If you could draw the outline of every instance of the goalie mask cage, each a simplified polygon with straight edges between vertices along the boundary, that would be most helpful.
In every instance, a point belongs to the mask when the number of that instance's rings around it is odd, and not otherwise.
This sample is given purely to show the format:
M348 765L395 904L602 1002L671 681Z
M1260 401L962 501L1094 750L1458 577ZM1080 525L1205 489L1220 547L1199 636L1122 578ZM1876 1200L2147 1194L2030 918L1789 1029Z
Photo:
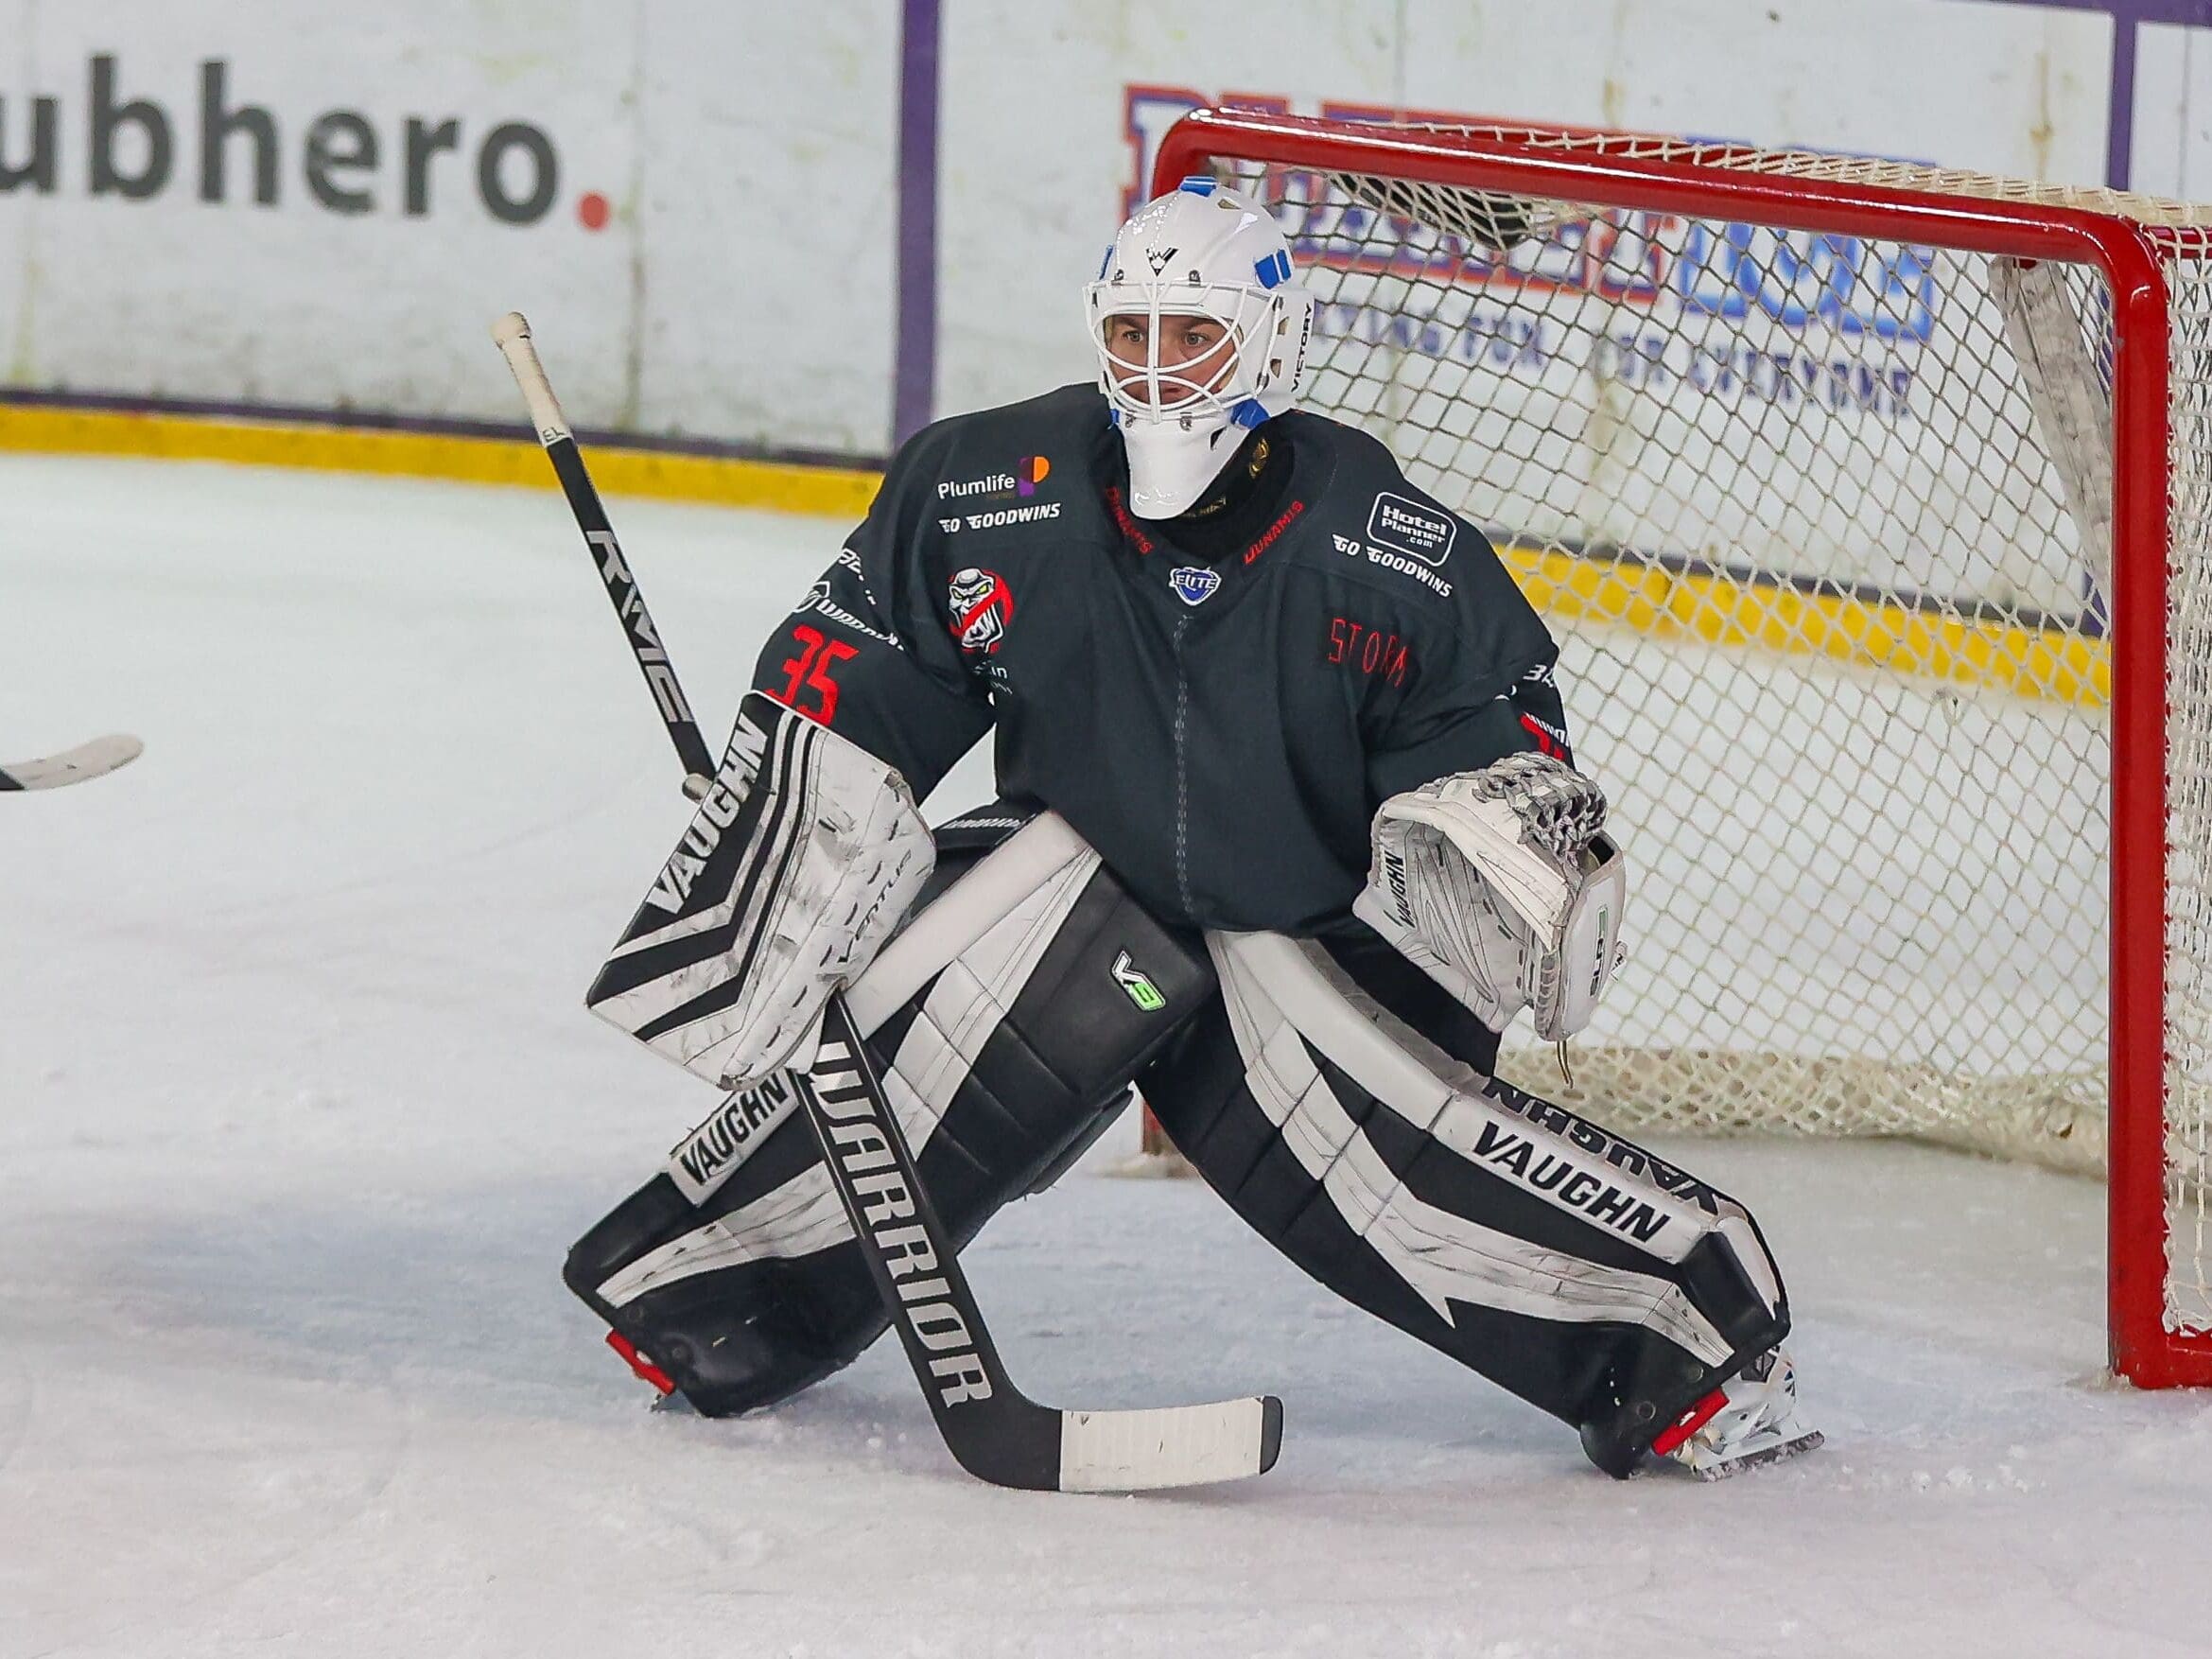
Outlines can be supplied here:
M1414 480L1484 529L1557 635L1577 756L1606 786L1631 869L1627 964L1571 1056L1574 1086L1510 1037L1500 1070L1623 1132L1908 1134L2109 1177L2111 1363L2145 1387L2212 1382L2212 210L1888 162L1614 134L1475 126L1389 126L1204 111L1165 135L1154 188L1203 174L1254 192L1277 214L1316 305L1304 402L1388 442ZM1454 572L1369 527L1372 540L1339 550L1437 586Z

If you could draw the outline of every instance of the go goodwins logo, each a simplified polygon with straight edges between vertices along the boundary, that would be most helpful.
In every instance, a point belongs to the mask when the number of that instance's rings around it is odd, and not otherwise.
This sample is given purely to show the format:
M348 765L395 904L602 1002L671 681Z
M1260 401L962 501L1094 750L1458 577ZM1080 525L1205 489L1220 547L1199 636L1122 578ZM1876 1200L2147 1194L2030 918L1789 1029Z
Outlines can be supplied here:
M64 170L93 197L134 202L155 200L171 190L194 191L201 203L278 206L299 189L322 209L344 217L382 213L419 218L468 199L494 221L532 226L552 213L561 201L561 166L551 135L531 121L507 118L480 129L458 116L410 115L380 124L359 111L338 107L303 119L253 101L232 84L230 63L212 58L199 64L197 94L182 111L123 82L116 55L91 57L80 107L56 94L0 98L0 194L56 195ZM610 202L598 191L585 191L573 201L577 219L586 230L601 230L612 216Z

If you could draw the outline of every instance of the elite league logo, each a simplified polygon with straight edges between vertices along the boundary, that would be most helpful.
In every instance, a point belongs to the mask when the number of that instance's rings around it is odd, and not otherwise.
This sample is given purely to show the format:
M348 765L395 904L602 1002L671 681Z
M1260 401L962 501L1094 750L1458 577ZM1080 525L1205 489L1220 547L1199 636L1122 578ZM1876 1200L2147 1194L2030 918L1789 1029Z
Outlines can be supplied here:
M1009 587L997 573L972 567L960 569L949 579L949 604L951 620L950 630L964 652L995 653L1002 641L1015 606Z
M1219 588L1222 579L1218 571L1203 567L1177 567L1170 572L1170 584L1176 595L1188 605L1195 607L1209 598Z

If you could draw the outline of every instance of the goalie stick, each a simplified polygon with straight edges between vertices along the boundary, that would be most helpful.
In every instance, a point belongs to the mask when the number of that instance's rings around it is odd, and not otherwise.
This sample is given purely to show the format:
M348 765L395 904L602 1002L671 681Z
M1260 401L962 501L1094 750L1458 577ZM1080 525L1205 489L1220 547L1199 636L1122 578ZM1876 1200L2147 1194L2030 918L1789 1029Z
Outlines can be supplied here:
M1282 1406L1272 1396L1168 1408L1086 1411L1051 1409L1025 1397L1010 1382L849 1013L841 993L830 1001L815 1062L798 1077L800 1100L822 1143L827 1165L882 1301L889 1311L944 1441L965 1469L986 1482L1029 1490L1126 1492L1240 1478L1270 1469L1280 1448Z
M964 1469L988 1483L1029 1490L1130 1492L1223 1481L1265 1473L1280 1451L1283 1407L1273 1395L1168 1408L1062 1411L1030 1401L1009 1380L944 1228L920 1183L912 1153L840 990L827 1003L818 1052L810 1072L793 1074L798 1099L821 1147L833 1186L948 1448ZM716 772L604 515L520 313L506 314L492 334L512 368L589 546L604 556L602 571L686 771L686 791L697 797Z
M625 559L531 341L528 323L519 312L509 312L493 324L493 335L521 390L538 438L547 452L644 676L686 772L685 790L695 799L703 796L717 770L678 682L658 632Z
M56 755L0 765L0 794L58 787L102 776L130 762L140 755L144 746L137 738L118 733L96 738Z

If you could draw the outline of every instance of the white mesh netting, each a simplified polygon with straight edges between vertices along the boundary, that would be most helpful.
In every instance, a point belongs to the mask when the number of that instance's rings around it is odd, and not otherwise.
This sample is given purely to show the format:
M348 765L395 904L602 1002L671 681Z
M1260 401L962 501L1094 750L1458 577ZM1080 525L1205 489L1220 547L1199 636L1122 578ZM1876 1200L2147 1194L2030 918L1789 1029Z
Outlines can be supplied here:
M1228 163L1221 170L1277 210L1317 306L1306 401L1390 443L1414 480L1484 527L1556 632L1578 760L1605 783L1632 868L1628 961L1592 1029L1573 1046L1570 1090L1541 1050L1508 1051L1502 1070L1626 1131L1900 1133L2089 1172L2105 1161L2110 751L2111 303L2093 269L1639 211L1578 202ZM2212 491L2212 331L2203 208L1855 159L1640 140L1507 133L1523 143L2085 208L2152 223L2174 277L2174 655L2168 925L2169 1214L2175 1229L2168 1323L2212 1326L2204 1195L2212 953L2212 584L2204 568Z

